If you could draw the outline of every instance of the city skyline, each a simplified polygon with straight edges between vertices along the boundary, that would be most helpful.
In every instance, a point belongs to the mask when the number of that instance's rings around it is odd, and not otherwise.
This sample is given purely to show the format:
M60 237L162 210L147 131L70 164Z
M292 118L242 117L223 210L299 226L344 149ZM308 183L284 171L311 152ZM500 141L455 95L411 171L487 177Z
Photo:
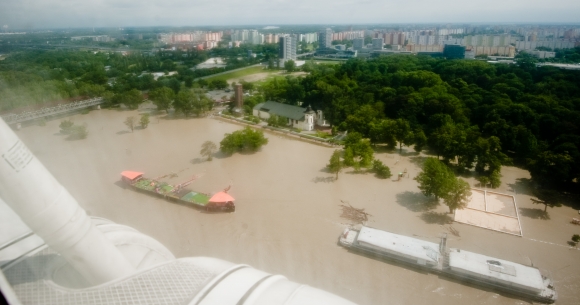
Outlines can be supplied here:
M464 3L441 1L434 3L422 1L381 1L377 0L355 1L348 0L326 1L282 0L276 1L256 0L244 2L225 0L214 1L156 0L137 1L133 0L98 0L80 4L69 0L32 0L24 2L13 0L8 0L0 2L0 25L6 25L13 29L21 29L101 27L180 26L206 26L318 24L376 24L419 23L550 23L558 24L580 23L580 18L576 12L580 11L580 2L567 0L543 1L530 1L516 0L508 2L495 0Z

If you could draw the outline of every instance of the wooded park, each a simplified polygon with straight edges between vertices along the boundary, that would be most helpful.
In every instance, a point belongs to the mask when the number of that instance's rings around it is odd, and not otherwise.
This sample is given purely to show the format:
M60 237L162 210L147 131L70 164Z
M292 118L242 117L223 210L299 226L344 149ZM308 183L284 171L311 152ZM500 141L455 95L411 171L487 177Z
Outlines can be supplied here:
M426 56L389 56L370 59L352 59L340 65L317 64L308 61L301 67L308 75L296 77L273 78L259 85L244 102L246 112L259 102L269 100L321 110L334 131L358 132L373 145L391 147L411 145L418 151L427 149L460 172L475 170L483 183L497 184L502 164L513 164L528 169L538 186L574 189L580 175L580 71L564 70L549 66L537 67L535 58L521 52L514 64L491 64L485 61L436 59ZM111 106L125 104L132 109L139 104L138 92L147 93L164 110L172 107L186 115L204 113L212 107L201 91L186 87L203 87L204 83L190 82L197 72L177 64L175 58L160 53L154 56L109 54L75 51L25 51L11 54L0 63L0 110L5 113L15 108L80 96L103 96ZM177 74L154 79L152 75L140 72L177 69ZM580 53L580 47L566 53L570 58ZM191 52L188 56L204 58L208 54Z

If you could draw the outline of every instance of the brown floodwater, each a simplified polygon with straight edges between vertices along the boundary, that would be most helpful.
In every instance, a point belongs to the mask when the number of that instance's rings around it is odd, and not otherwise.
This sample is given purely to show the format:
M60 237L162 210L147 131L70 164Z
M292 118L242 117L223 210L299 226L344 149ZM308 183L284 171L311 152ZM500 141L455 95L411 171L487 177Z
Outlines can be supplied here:
M523 229L523 238L457 223L447 223L451 218L445 205L432 206L419 191L413 178L420 170L420 162L427 156L415 154L411 149L378 152L375 156L391 168L394 177L383 180L368 174L354 173L351 168L343 170L336 181L324 170L333 149L267 133L269 143L258 152L251 154L217 155L212 162L204 161L199 152L204 141L210 140L219 143L224 134L239 130L241 126L209 118L167 119L154 115L148 128L130 132L123 123L127 116L138 115L138 111L96 110L84 115L80 114L71 116L75 123L86 123L89 131L88 139L69 141L57 133L60 120L48 121L45 126L28 126L16 132L45 165L91 215L108 218L118 223L131 226L159 240L178 257L207 256L250 265L271 273L285 275L291 280L326 290L360 304L524 304L529 302L397 264L378 260L350 252L336 244L338 236L349 222L340 218L340 205L346 202L371 214L369 226L434 242L452 226L461 236L449 235L448 245L524 264L533 264L554 279L559 296L557 304L580 304L580 251L570 248L566 243L572 235L580 233L580 227L568 223L572 217L578 217L578 212L567 206L548 210L549 220L541 213L544 207L532 204L526 186L517 182L517 178L529 178L529 172L513 167L504 167L502 182L499 192L515 194ZM204 193L217 192L231 185L230 194L236 198L236 213L208 214L189 207L172 203L125 188L120 181L120 173L124 170L144 171L147 177L157 177L173 172L179 176L165 180L177 184L197 174L202 176L188 187ZM397 174L406 169L410 177L395 181ZM468 182L473 185L476 181L469 177Z

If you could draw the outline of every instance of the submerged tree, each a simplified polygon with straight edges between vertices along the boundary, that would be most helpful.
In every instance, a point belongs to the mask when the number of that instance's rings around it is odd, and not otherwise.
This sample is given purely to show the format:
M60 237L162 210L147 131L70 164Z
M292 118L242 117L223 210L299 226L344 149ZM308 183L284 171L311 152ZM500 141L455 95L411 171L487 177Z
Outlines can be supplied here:
M427 144L427 138L422 129L417 129L413 134L414 150L417 152L421 152L426 144Z
M497 169L493 171L492 171L489 176L489 182L491 187L494 188L498 188L501 184L501 176L500 171L501 170Z
M544 205L544 213L547 213L547 208L560 207L561 205L558 198L558 194L556 191L543 189L535 189L533 192L536 198L531 198L532 203L536 204L540 204Z
M67 135L68 135L67 139L71 140L80 139L84 139L88 136L88 132L87 128L86 123L82 125L76 125L70 120L63 120L59 125L60 129L61 127L60 133Z
M128 116L124 122L124 123L131 131L132 133L134 130L134 126L135 128L136 121L135 117L131 116Z
M139 105L143 102L143 97L140 91L136 89L131 89L131 90L118 94L116 94L114 98L118 104L124 104L127 108L132 109L137 109Z
M361 168L366 168L371 167L373 158L374 152L368 139L363 139L361 133L353 132L348 134L345 140L344 161L344 165L348 166L352 166L358 172Z
M571 245L576 246L580 241L580 235L576 234L575 234L571 237L571 241L570 244L573 244Z
M164 110L168 113L169 108L171 107L172 103L175 98L175 94L173 90L167 87L162 87L149 91L149 99L151 99L156 106L157 106L158 110Z
M398 119L396 120L395 120L393 133L396 140L399 144L399 149L401 153L402 149L403 144L407 145L411 145L413 142L413 134L410 127L409 122L403 119Z
M202 148L200 152L201 155L207 157L208 162L209 161L212 161L212 157L213 155L217 150L217 146L214 142L210 141L206 141L202 144Z
M339 173L342 169L343 165L340 159L341 154L340 150L335 150L331 156L329 163L327 166L328 170L332 173L336 173L336 180L338 179L338 175Z
M451 182L447 193L442 196L445 204L449 207L450 213L452 213L457 209L462 209L466 207L468 203L469 196L471 196L471 192L469 184L463 180L458 178L454 178L454 181Z
M199 91L187 90L183 90L178 93L176 98L173 104L176 111L183 113L186 117L194 113L197 116L205 115L208 111L212 109L213 103L205 94Z
M65 134L69 134L72 132L72 128L74 125L74 123L70 120L63 120L59 125L60 129L60 133Z
M390 169L388 166L384 165L382 161L375 159L372 164L372 169L376 174L378 178L384 179L388 178L392 176Z
M263 131L259 130L255 130L249 127L246 127L242 130L235 131L231 134L226 133L224 137L220 143L220 150L227 154L232 154L236 152L245 150L253 152L257 151L260 147L268 143L268 139L264 137Z
M84 125L75 125L71 127L71 132L67 139L72 140L84 139L88 136L88 132L86 124L82 124Z
M142 113L140 120L140 124L143 129L147 128L150 122L150 115L147 113L143 114Z
M193 93L189 90L181 90L177 95L173 104L174 107L176 112L180 112L183 113L187 118L193 111L193 101L194 97Z
M427 158L423 165L422 172L418 176L414 178L419 184L419 188L425 196L435 196L436 199L446 196L453 185L456 178L449 168L442 162L434 158Z

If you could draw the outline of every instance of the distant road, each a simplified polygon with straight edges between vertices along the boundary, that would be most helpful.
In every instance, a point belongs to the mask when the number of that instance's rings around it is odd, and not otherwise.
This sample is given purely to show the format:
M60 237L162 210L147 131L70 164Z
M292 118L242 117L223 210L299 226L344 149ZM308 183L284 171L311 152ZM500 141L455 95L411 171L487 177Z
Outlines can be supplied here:
M307 53L297 54L296 57L302 57L315 54L315 52L311 52Z

